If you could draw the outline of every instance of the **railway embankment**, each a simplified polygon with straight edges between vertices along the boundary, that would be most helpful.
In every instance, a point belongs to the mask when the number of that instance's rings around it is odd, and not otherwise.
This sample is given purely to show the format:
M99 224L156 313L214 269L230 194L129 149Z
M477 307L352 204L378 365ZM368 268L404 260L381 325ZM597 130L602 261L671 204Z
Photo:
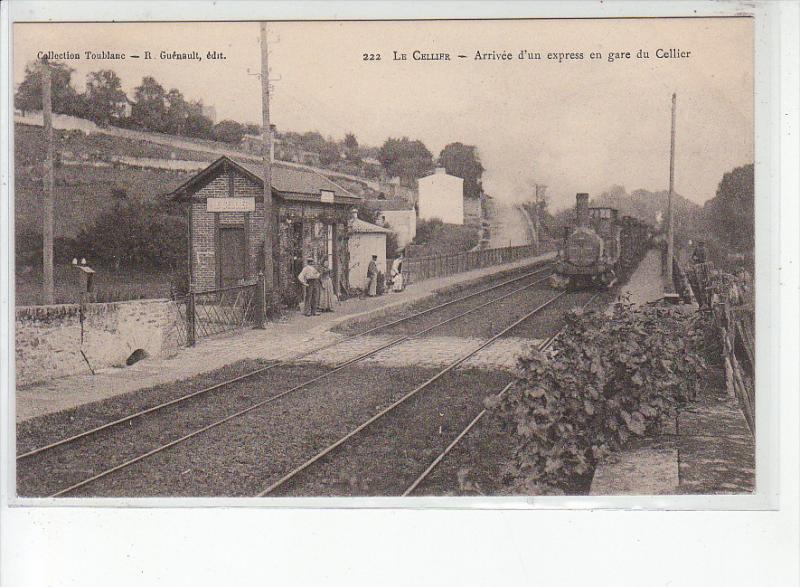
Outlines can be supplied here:
M514 272L539 265L552 259L555 254L549 253L516 262L494 266L416 283L400 293L390 293L373 298L347 300L338 305L336 312L308 318L297 313L291 313L268 325L265 330L244 330L232 335L203 340L194 347L179 349L174 356L152 356L131 366L97 368L93 375L87 368L80 374L60 377L18 389L16 395L16 418L18 422L116 396L187 379L212 372L246 359L274 360L292 356L340 339L345 335L335 331L348 330L399 312L403 312L444 295L454 295L471 287L479 287L485 280L498 279Z

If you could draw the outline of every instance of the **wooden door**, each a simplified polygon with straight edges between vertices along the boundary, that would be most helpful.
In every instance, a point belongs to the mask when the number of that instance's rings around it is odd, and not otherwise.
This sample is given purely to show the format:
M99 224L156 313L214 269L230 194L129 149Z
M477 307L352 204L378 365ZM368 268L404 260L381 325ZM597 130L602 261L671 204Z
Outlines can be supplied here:
M219 232L220 241L219 244L219 249L220 287L226 287L237 284L246 277L246 261L245 232L243 227L220 227Z

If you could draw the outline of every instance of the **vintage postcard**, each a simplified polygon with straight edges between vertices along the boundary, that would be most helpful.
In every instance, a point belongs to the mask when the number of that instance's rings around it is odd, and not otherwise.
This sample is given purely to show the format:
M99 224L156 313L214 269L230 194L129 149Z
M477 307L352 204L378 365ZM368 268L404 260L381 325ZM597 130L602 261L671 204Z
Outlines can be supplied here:
M246 504L276 504L279 497L393 498L396 506L423 497L473 498L667 496L752 496L757 491L755 442L759 385L756 292L754 18L746 16L684 18L172 22L14 22L12 32L14 271L14 487L23 503L93 503L79 498L253 498Z

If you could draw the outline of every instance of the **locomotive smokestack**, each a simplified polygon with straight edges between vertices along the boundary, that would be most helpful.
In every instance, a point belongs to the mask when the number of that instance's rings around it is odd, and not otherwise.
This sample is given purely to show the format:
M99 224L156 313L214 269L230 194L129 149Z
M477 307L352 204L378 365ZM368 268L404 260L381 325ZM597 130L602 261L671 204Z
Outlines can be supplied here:
M576 225L579 227L588 227L589 223L589 209L588 207L589 193L578 193L576 196Z

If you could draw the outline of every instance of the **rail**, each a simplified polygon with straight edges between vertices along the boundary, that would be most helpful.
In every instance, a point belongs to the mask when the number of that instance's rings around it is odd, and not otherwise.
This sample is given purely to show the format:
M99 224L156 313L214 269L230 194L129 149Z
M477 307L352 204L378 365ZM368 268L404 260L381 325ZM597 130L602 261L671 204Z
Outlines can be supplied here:
M518 246L464 252L449 254L406 258L403 263L403 273L407 284L413 283L433 278L442 277L485 267L512 262L537 255L539 249L534 245L522 245Z

